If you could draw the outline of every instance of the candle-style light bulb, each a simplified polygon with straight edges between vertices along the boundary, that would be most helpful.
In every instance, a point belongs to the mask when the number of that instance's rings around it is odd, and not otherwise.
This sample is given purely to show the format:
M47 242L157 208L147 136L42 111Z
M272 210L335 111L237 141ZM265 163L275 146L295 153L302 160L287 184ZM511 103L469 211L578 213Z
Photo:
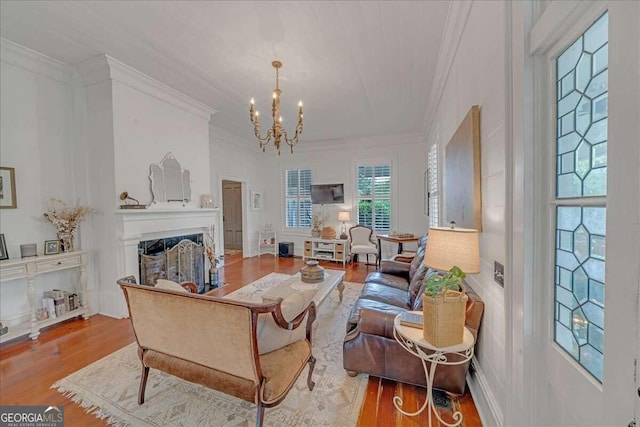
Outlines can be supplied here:
M250 101L251 105L254 105L255 103L255 101L253 97L252 97Z
M279 117L279 122L282 122L283 120L282 116Z
M255 116L259 116L259 111L256 111L255 114Z
M276 99L277 98L277 94L274 90L273 95L273 99Z
M300 100L298 104L298 107L301 108L302 108L303 104L301 100Z

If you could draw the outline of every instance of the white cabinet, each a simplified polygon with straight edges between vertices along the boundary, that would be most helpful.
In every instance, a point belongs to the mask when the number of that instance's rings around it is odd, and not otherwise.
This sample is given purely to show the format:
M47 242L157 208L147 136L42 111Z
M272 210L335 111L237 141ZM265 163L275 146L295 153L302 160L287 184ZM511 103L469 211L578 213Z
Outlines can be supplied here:
M28 334L33 340L38 337L42 328L82 315L85 319L89 317L89 310L87 288L86 266L87 252L76 251L54 255L32 257L18 260L5 260L0 262L0 283L17 279L27 279L27 286L26 291L28 295L31 320L18 325L10 326L8 333L0 336L0 343ZM36 320L36 308L42 296L36 296L35 285L35 276L61 270L71 269L78 268L80 272L80 285L75 287L81 304L79 308L66 313L53 319L48 319L40 321Z
M262 254L272 254L277 257L278 253L278 248L276 235L276 231L259 231L258 250L258 258Z
M304 244L303 260L311 259L318 260L324 260L342 262L344 267L349 257L348 251L349 247L348 240L329 240L318 238L306 238Z

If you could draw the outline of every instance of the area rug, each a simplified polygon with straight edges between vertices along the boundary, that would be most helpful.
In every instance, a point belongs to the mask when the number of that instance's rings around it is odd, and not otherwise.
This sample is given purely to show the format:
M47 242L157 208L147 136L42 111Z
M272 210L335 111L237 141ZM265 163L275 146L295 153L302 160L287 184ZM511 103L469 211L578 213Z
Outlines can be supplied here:
M137 405L137 397L141 368L136 351L137 344L134 343L58 381L52 386L91 413L112 425L125 426L247 426L255 424L256 406L250 403L180 379L154 369L150 371L147 385L145 404ZM360 285L345 282L344 298L340 303L337 292L331 292L318 311L317 326L313 338L313 352L317 360L313 376L316 385L313 391L309 391L306 385L306 367L286 399L279 406L265 409L264 426L356 426L367 385L367 376L348 377L342 366L342 346L347 316L360 291ZM290 276L273 273L249 285L255 292L263 291ZM252 289L244 287L235 292L246 291Z

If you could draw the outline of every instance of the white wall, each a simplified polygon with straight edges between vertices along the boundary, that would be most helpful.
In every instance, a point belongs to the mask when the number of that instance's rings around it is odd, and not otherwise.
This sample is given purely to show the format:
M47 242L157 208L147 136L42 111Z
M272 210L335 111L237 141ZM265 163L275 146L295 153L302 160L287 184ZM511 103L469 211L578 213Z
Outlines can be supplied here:
M222 180L238 181L243 183L242 189L243 203L243 251L244 257L257 256L257 247L258 233L267 221L268 214L276 204L273 198L273 189L274 183L267 178L273 168L273 161L272 157L258 149L258 145L250 131L250 124L247 119L248 139L242 139L223 131L215 125L216 119L214 115L210 129L210 161L211 167L210 180L215 204L222 209ZM249 209L249 194L251 190L263 192L264 210L256 211ZM219 241L223 241L223 232L219 229L218 236ZM218 252L223 253L223 243Z
M39 255L43 255L44 241L56 239L56 228L41 216L46 210L50 198L57 198L70 203L77 201L86 204L87 200L81 192L76 191L75 173L77 165L74 161L74 132L72 120L74 116L71 85L73 70L61 63L2 39L0 52L0 166L15 168L17 208L0 210L0 229L5 237L10 259L20 259L19 244L36 243ZM14 325L29 315L29 306L26 291L26 279L4 282L0 288L0 318L4 324ZM36 295L41 296L42 291L56 288L71 289L73 272L60 272L36 277ZM85 222L81 227L82 231L87 231Z
M505 264L506 255L505 242L505 69L504 41L505 33L505 5L501 2L473 2L459 43L445 81L442 93L427 140L428 145L438 144L442 166L447 143L473 104L481 108L481 166L482 222L483 230L480 236L481 274L470 276L467 280L485 303L485 310L476 350L476 357L479 369L478 374L482 376L496 417L501 422L505 401L505 324L504 289L493 280L493 264L495 260ZM446 224L447 219L445 214L440 220Z
M338 210L351 210L351 222L346 224L347 228L356 224L357 217L355 193L356 183L356 165L360 162L392 162L392 230L423 235L427 230L428 218L424 212L424 172L426 168L426 153L423 139L417 136L400 135L335 141L323 141L305 142L303 138L292 155L286 152L279 156L267 179L273 183L267 193L276 206L271 205L269 221L280 231L279 241L294 241L294 253L302 257L304 238L310 236L310 232L296 233L284 229L284 171L290 169L308 168L312 170L312 183L317 184L343 183L345 192L345 204L325 205L327 224L334 227L339 235L342 223L337 220ZM392 255L396 250L395 245L385 243L383 245L383 258ZM320 207L314 205L314 210L320 211Z

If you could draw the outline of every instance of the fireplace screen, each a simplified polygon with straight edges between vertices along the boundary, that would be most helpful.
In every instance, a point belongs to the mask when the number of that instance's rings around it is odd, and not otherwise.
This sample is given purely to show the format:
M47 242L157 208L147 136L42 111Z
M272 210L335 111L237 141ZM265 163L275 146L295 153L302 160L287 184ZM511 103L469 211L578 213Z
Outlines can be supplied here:
M204 248L202 242L202 234L144 241L139 244L139 255L140 283L154 286L158 278L167 279L178 283L187 282L192 282L196 284L200 293L204 292Z

